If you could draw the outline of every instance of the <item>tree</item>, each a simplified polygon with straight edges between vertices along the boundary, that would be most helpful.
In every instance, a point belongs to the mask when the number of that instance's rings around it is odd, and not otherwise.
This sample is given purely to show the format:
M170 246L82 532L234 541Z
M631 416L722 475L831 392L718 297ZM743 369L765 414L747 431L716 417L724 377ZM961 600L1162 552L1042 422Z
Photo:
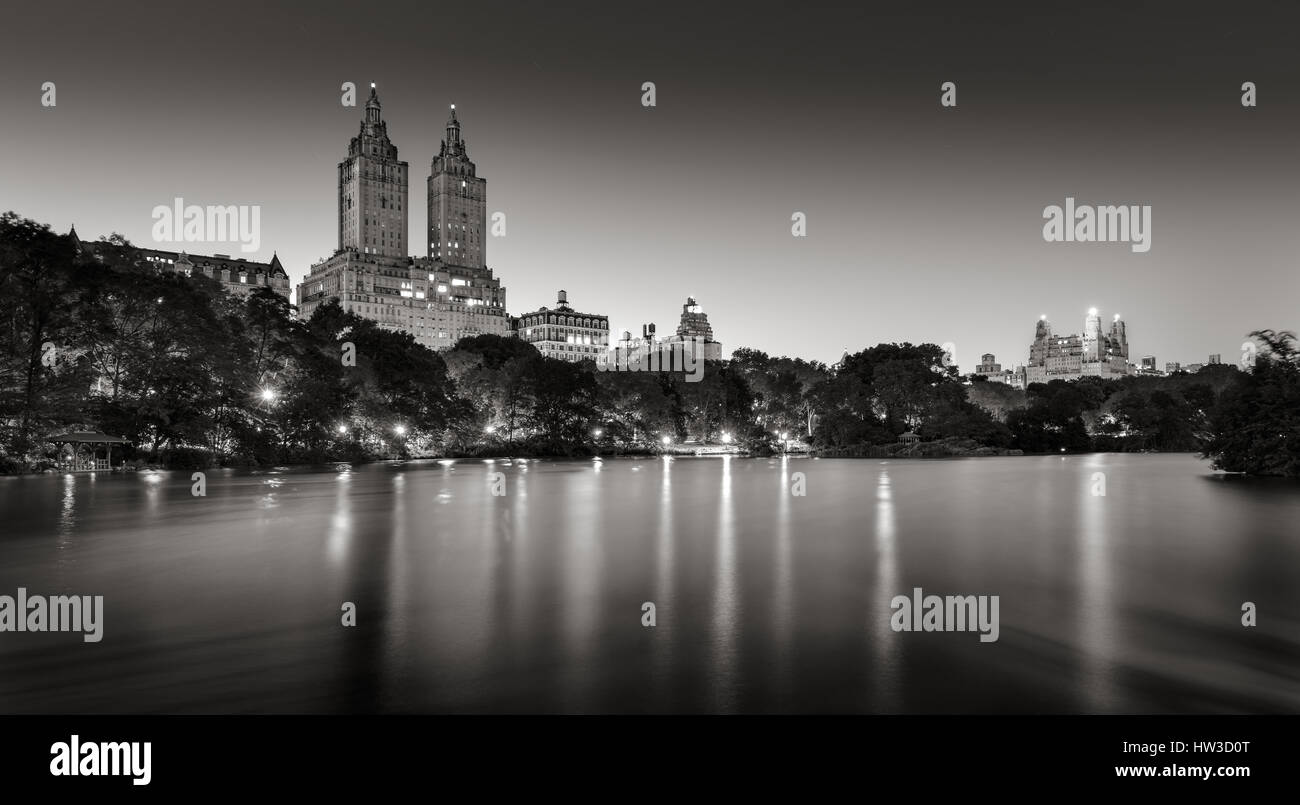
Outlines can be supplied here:
M1296 335L1289 331L1260 330L1251 333L1251 337L1262 344L1252 370L1238 375L1235 382L1223 392L1211 416L1210 439L1203 452L1218 469L1249 474L1300 477L1300 353L1297 349Z

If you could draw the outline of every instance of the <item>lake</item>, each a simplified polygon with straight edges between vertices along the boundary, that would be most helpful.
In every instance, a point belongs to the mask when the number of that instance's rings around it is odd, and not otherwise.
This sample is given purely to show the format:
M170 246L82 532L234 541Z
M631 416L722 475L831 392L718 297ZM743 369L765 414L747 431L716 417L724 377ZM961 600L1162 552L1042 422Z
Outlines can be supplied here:
M193 496L189 472L0 478L0 595L104 595L103 640L90 644L78 633L0 632L0 713L655 712L1300 713L1300 484L1218 475L1194 455L1095 455L939 460L690 457L559 461L458 460L207 473L205 497ZM975 632L893 631L890 601L919 587L927 594L999 596L999 639L983 643ZM1242 626L1243 602L1257 606L1257 626ZM355 606L355 626L342 625L344 602ZM642 625L645 603L653 603L654 626Z

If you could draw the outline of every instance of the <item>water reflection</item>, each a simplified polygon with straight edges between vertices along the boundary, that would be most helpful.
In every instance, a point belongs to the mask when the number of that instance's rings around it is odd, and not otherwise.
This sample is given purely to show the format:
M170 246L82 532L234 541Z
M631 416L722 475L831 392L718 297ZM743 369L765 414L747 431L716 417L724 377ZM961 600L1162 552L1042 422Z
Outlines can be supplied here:
M1084 686L1089 712L1110 712L1116 707L1112 687L1115 632L1122 627L1114 613L1113 573L1110 567L1109 535L1105 515L1109 499L1106 494L1105 455L1083 456L1085 483L1078 484L1079 552L1079 613Z
M775 537L772 602L773 610L773 686L779 695L788 695L791 685L792 661L792 643L794 636L792 543L792 484L788 456L783 456L779 477L780 487L776 492L778 503L775 521Z
M676 566L675 551L675 530L673 526L672 461L662 461L661 476L656 514L654 587L652 603L656 605L656 623L652 634L654 681L657 702L668 702L675 657L675 630L672 615L675 610L673 575Z
M710 710L719 713L733 712L736 704L736 675L740 604L738 597L735 534L735 516L732 493L732 472L733 458L728 455L721 458L722 463L715 542L716 546L712 633L711 637L712 659L710 664L712 693Z
M875 488L875 532L876 572L874 606L867 609L869 642L874 660L872 678L875 683L873 709L879 713L901 710L900 696L902 636L892 630L889 616L892 612L889 605L894 596L904 592L900 581L897 562L896 523L891 482L888 469L881 469L878 473Z
M192 497L189 473L0 479L0 593L23 587L104 594L108 628L92 659L82 641L0 639L0 712L723 712L727 711L1300 712L1295 670L1300 602L1294 567L1300 566L1300 487L1207 480L1205 465L1191 456L1103 455L966 461L903 461L694 458L513 462L414 462L273 473L211 472L206 499ZM1001 595L1001 640L987 645L968 633L898 634L889 627L889 600L917 584L937 593ZM1238 623L1240 601L1255 600L1268 615L1249 631ZM641 626L639 606L648 599L658 606L656 627ZM796 470L809 474L807 498L790 495ZM1091 495L1093 472L1107 473L1108 496ZM505 472L507 495L491 495L492 472ZM339 623L344 601L356 606L356 627Z

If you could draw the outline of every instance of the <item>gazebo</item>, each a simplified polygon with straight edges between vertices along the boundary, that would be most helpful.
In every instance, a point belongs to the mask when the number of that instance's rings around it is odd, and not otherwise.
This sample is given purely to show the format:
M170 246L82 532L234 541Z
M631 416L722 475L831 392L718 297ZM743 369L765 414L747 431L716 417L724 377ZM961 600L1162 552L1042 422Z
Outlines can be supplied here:
M912 431L908 431L899 435L898 442L908 446L909 448L918 444L921 440L919 435Z
M84 472L107 471L112 469L111 452L113 444L129 444L126 439L98 432L80 431L73 431L49 437L48 441L54 444L60 451L58 467L61 472ZM72 447L71 456L64 456L64 447ZM101 444L105 451L104 459L98 456Z

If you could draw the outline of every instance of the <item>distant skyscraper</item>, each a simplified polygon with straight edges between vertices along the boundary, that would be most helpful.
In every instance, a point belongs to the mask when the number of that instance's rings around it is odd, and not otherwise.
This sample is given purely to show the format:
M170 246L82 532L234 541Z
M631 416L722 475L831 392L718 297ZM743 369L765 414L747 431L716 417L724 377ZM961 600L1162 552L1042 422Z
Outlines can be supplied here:
M381 115L381 105L373 83L358 135L350 141L347 157L338 165L339 250L355 250L363 254L374 254L405 259L407 251L408 163L398 160L398 150L388 136L386 124Z
M1030 350L1030 358L1026 368L1026 383L1045 383L1055 379L1072 380L1086 376L1117 377L1129 374L1128 356L1129 350L1125 324L1117 313L1108 334L1102 336L1099 317L1096 307L1087 312L1083 335L1057 335L1052 333L1050 323L1044 315L1037 324L1035 338Z

